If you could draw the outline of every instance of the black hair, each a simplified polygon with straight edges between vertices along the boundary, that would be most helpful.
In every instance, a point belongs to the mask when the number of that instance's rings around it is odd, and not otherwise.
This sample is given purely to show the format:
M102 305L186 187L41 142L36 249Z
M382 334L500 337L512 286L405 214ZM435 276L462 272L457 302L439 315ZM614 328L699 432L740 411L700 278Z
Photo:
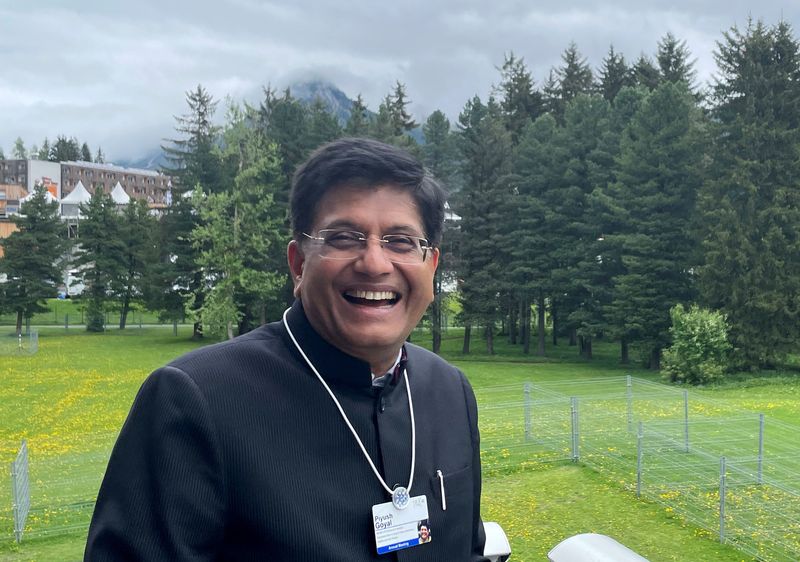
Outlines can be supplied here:
M408 190L420 211L426 238L434 245L438 245L441 240L444 218L445 191L416 158L403 149L371 139L361 138L341 138L317 148L302 165L298 167L293 178L290 199L290 217L294 237L299 240L312 227L319 202L328 191L347 185L366 188L388 185Z

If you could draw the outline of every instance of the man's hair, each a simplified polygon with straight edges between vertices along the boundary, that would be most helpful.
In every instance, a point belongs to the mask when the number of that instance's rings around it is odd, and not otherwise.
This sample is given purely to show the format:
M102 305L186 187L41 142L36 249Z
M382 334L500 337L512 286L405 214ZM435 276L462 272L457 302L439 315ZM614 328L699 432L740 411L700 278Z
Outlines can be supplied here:
M305 162L298 167L293 178L290 200L291 225L295 239L302 239L302 234L312 228L319 202L327 192L345 186L373 188L383 185L391 185L408 191L419 209L425 231L424 236L434 245L438 245L441 240L444 218L445 191L414 157L406 151L394 146L371 139L361 138L343 138L324 145L315 150Z

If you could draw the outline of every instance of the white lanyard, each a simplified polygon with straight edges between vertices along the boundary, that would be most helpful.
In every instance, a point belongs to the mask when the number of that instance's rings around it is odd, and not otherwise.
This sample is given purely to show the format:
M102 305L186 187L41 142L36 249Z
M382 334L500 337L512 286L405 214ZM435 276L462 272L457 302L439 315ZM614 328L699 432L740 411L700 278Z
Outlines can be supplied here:
M338 400L326 382L306 354L296 339L289 326L287 319L288 309L283 313L283 323L293 343L312 371L327 391L340 413L342 418L351 432L375 475L383 487L392 498L392 502L397 509L404 509L408 504L413 480L415 465L415 423L412 399L406 369L402 370L407 390L411 427L411 466L408 487L397 486L393 491L388 485L379 472Z

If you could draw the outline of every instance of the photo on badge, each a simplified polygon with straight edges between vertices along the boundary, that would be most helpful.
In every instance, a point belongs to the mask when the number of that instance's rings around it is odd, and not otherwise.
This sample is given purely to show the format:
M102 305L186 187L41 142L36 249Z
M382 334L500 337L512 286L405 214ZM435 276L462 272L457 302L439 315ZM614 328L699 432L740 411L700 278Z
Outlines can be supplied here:
M419 543L422 544L430 542L432 538L431 531L429 523L427 519L422 519L424 520L419 521L417 526L418 530L419 539Z

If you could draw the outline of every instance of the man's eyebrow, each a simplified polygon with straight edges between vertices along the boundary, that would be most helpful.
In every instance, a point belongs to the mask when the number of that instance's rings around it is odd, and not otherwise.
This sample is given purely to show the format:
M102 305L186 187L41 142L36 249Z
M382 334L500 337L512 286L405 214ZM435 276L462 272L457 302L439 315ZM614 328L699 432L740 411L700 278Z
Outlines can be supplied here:
M422 237L425 236L418 227L406 224L398 224L387 227L380 235L395 234L405 234ZM365 228L347 219L338 219L324 226L319 230L336 229L346 229L364 233Z

